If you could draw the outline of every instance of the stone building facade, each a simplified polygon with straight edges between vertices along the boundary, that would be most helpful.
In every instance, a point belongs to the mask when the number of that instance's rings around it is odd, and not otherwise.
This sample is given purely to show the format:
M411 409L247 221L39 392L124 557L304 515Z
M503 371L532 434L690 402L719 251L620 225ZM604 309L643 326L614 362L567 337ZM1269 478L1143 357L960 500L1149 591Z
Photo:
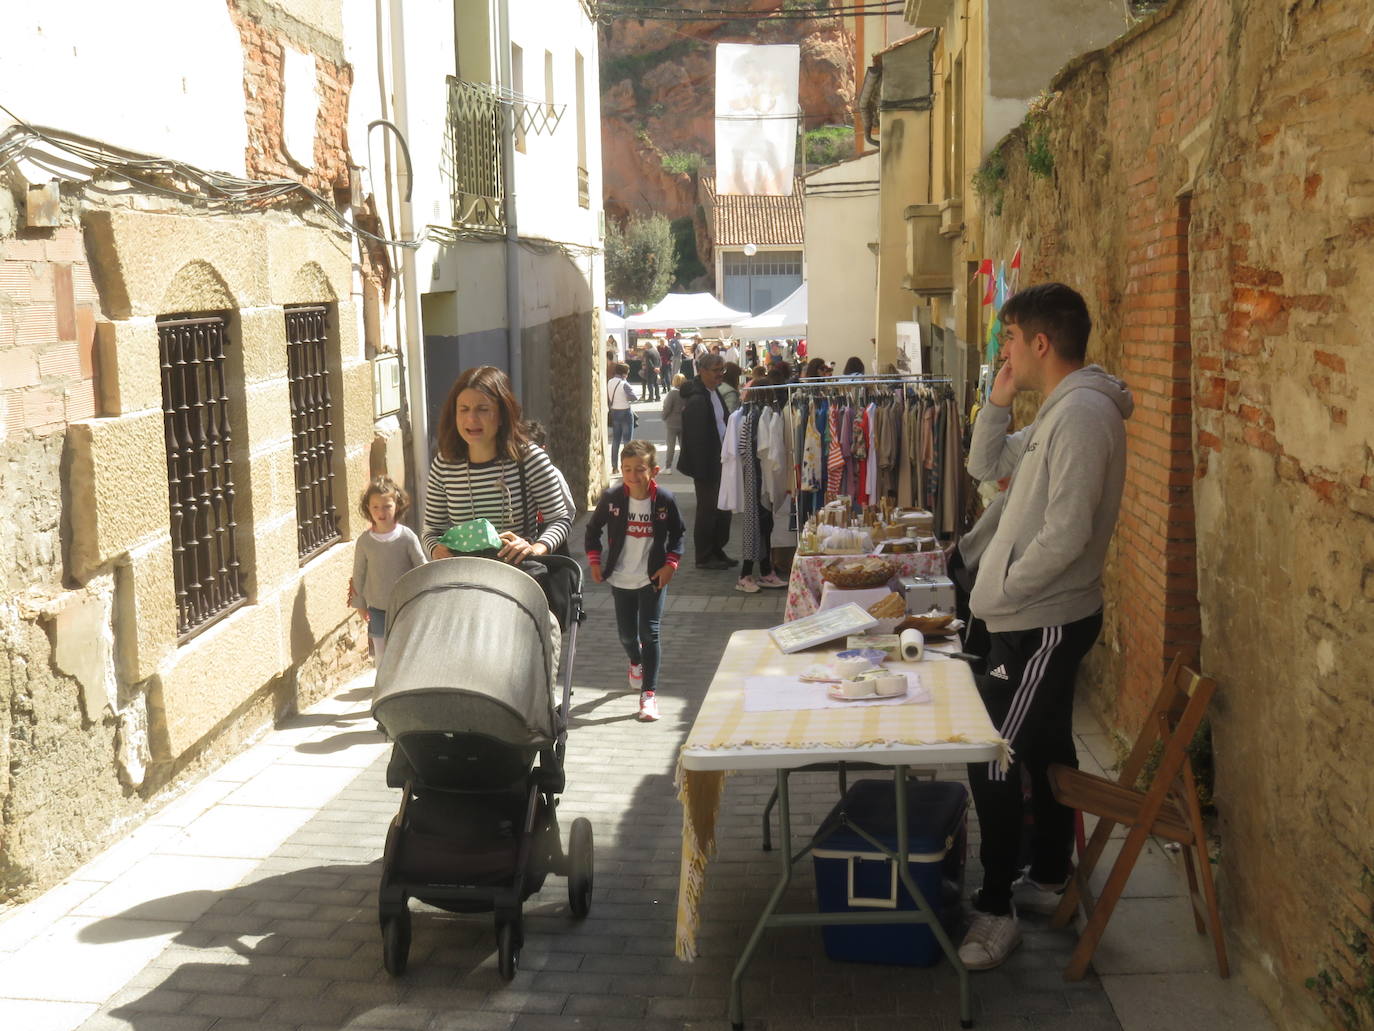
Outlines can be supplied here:
M208 193L196 165L217 154L231 169L233 154L186 132L185 167L42 177L56 151L30 138L0 175L0 484L15 530L0 543L5 592L0 607L0 899L21 898L61 877L177 786L188 771L223 759L280 714L320 697L366 661L365 633L344 602L374 433L372 375L360 331L360 291L373 272L366 252L326 208L347 195L350 158L345 126L350 80L336 19L292 5L245 1L186 8L186 28L204 32L201 55L242 55L233 81L197 81L191 53L182 84L208 121L239 110L247 141L235 170L251 179L294 179L317 192L242 202ZM293 50L315 112L307 149L283 146L286 49ZM118 149L140 130L111 121L106 135L85 126L53 125L60 140L102 138L113 166L138 155ZM180 352L171 341L183 321L197 333L218 325L222 351ZM220 570L185 557L214 534L222 544ZM301 333L288 330L311 312L310 359L301 367ZM94 36L68 41L98 63L101 41ZM26 126L7 128L6 143L25 142ZM138 96L126 95L128 110L148 110ZM233 124L209 130L234 139ZM24 45L20 32L4 48Z
M1356 0L1254 6L1219 0L1174 0L1109 46L1070 63L1053 81L1048 106L1001 144L1000 213L982 221L986 253L1005 257L1020 242L1026 259L1022 283L1060 279L1084 291L1096 324L1090 357L1127 379L1138 403L1129 428L1128 482L1108 573L1109 620L1084 680L1097 706L1121 732L1133 735L1168 659L1181 648L1200 651L1203 668L1221 683L1211 716L1223 915L1247 980L1285 1027L1374 1027L1370 938L1374 931L1374 830L1367 811L1374 788L1366 753L1374 744L1374 478L1374 400L1359 370L1372 345L1359 323L1374 291L1374 98L1368 74L1374 60L1369 6ZM1027 150L1048 148L1050 173L1032 173Z

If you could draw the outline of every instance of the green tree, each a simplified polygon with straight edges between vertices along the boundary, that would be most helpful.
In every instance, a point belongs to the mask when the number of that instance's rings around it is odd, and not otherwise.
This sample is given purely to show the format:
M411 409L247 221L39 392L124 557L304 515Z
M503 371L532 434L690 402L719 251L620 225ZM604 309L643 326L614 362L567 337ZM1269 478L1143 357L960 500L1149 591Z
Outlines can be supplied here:
M662 214L632 217L623 227L608 224L605 243L606 278L608 293L631 304L655 305L669 290L675 275L677 258L670 221Z

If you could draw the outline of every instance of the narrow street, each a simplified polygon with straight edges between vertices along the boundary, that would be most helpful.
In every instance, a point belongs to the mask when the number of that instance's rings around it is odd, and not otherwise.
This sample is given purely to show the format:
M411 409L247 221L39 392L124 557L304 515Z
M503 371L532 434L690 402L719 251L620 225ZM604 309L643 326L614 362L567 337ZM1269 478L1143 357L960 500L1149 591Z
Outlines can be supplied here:
M596 834L596 878L592 914L580 923L569 917L565 879L552 877L526 907L527 940L513 984L499 979L490 917L455 916L417 905L409 970L398 980L383 971L375 899L384 834L399 797L384 785L385 746L368 715L372 674L354 680L324 705L291 719L48 893L0 921L0 1027L22 1031L320 1031L342 1029L725 1029L729 971L776 877L776 854L761 851L759 815L773 783L766 771L729 778L718 829L719 853L709 867L699 959L688 965L672 956L681 817L673 786L674 761L731 631L780 622L784 592L735 593L733 572L698 572L689 560L674 580L665 620L662 722L638 724L606 590L588 583L589 617L578 642L568 784L560 812L564 833L575 815L591 818ZM1193 934L1177 870L1152 844L1097 955L1097 974L1072 985L1059 976L1075 938L1030 916L1024 946L998 971L973 975L975 1021L983 1031L1105 1031L1169 1026L1256 1031L1270 1025L1237 981L1221 982L1210 970L1206 940ZM790 1031L957 1027L957 985L947 964L927 969L838 964L826 960L817 931L769 934L746 980L747 1026ZM834 784L826 774L794 781L794 813L804 834L834 802ZM1084 766L1095 769L1111 756L1089 713L1078 720ZM803 865L787 899L794 910L815 906L809 865ZM663 439L654 403L640 406L640 435ZM691 522L690 480L667 476Z

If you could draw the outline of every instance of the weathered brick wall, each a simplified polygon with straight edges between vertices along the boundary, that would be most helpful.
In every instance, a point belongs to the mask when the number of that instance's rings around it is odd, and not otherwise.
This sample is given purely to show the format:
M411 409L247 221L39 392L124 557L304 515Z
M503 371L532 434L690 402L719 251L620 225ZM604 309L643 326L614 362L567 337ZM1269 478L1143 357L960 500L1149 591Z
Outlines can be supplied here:
M1312 1026L1319 995L1338 1024L1374 1027L1369 985L1374 822L1371 818L1374 681L1374 406L1358 370L1371 345L1361 322L1374 296L1374 56L1369 5L1359 0L1246 6L1230 0L1177 0L1112 46L1065 69L1044 123L1055 170L1047 180L1029 174L1025 132L1008 140L1003 215L988 220L988 254L1001 258L1023 242L1027 282L1059 277L1085 292L1098 329L1090 356L1129 381L1138 405L1128 428L1128 476L1122 514L1108 566L1108 624L1085 677L1099 710L1130 735L1174 650L1200 644L1204 668L1222 684L1213 712L1224 914L1244 969L1286 1027ZM1325 992L1304 987L1308 977L1332 980Z
M342 47L335 41L319 38L306 26L296 25L276 11L257 3L229 0L229 12L242 38L244 50L244 85L248 131L246 166L250 179L286 178L299 180L329 199L334 186L346 187L350 175L346 134L349 93L353 69L339 56L334 61L328 52ZM287 156L283 142L284 46L289 46L314 55L319 97L312 168L302 169Z
M1200 641L1192 494L1191 353L1189 323L1189 201L1178 194L1188 186L1189 167L1179 154L1179 143L1215 106L1216 80L1212 66L1223 48L1225 23L1220 0L1170 6L1110 47L1075 61L1054 84L1058 94L1040 123L1016 132L1004 145L1007 166L1002 215L989 217L985 238L990 255L1006 257L1020 241L1024 254L1023 285L1056 278L1077 287L1088 301L1095 325L1088 358L1128 381L1137 406L1127 426L1128 462L1121 514L1105 572L1108 594L1103 636L1086 663L1084 685L1098 709L1127 735L1135 733L1173 653ZM1027 140L1046 133L1054 170L1046 179L1032 175L1027 160ZM1031 418L1038 401L1030 398L1017 406L1020 422Z
M1196 190L1193 217L1193 323L1196 385L1198 538L1205 662L1224 687L1215 722L1228 912L1236 930L1275 970L1284 1014L1306 1002L1304 978L1332 979L1326 1010L1337 1026L1374 1027L1374 969L1371 965L1374 767L1374 483L1374 381L1368 374L1374 352L1367 323L1374 291L1374 16L1367 0L1255 5L1236 36L1219 133Z

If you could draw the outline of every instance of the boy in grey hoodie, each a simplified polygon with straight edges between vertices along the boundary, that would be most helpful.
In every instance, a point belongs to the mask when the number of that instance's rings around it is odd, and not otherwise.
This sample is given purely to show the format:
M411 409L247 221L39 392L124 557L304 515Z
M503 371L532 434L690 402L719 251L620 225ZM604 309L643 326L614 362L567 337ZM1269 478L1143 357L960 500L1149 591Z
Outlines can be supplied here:
M1019 291L1002 309L1005 361L974 427L968 463L969 473L980 481L1011 476L999 521L979 560L969 603L973 614L985 621L991 637L984 674L976 680L990 717L1013 748L1014 760L1006 774L990 764L969 765L970 783L980 823L984 880L960 955L971 970L999 965L1020 941L1012 894L1023 908L1051 911L1070 872L1074 813L1053 800L1046 774L1051 763L1078 764L1072 738L1073 685L1077 669L1102 626L1101 569L1118 514L1125 476L1125 422L1134 406L1126 385L1095 365L1083 365L1092 323L1081 295L1066 286L1051 282ZM1029 773L1035 822L1032 865L1026 876L1017 881L1022 823L1021 767ZM1045 398L1033 424L1007 435L1015 393L1036 390Z

